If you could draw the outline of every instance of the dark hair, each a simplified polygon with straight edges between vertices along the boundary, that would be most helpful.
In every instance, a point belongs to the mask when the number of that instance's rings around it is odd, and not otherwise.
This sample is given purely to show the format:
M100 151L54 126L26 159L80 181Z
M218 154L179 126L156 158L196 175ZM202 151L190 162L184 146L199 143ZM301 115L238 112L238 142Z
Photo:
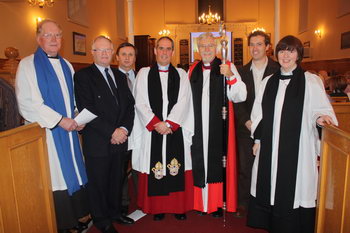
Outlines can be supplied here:
M132 44L128 42L123 42L125 43L121 43L118 47L116 51L116 55L119 55L119 51L121 48L128 47L132 47L134 49L135 53L136 56L137 54L137 48Z
M266 46L271 44L271 40L269 35L263 31L257 30L258 31L251 32L248 36L248 45L249 47L251 37L261 36L264 37L264 41Z
M303 58L304 49L302 44L300 40L297 37L290 35L283 37L278 43L276 47L276 57L278 61L278 55L279 51L284 50L292 51L296 50L298 54L298 58L296 62L298 64L300 64Z
M159 44L160 41L164 39L167 39L171 42L172 46L172 50L174 50L174 42L170 37L166 36L163 36L159 38L156 42L156 48L158 48Z
M329 86L331 91L337 90L344 91L346 89L347 85L347 81L345 77L346 76L341 75L337 75L332 77L329 79Z

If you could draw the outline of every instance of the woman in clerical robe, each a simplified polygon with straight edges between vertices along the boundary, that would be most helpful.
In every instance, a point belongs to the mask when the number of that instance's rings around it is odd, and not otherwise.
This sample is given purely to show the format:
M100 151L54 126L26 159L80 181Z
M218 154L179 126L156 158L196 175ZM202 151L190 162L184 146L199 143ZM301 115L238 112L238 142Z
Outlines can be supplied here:
M276 47L276 56L281 67L276 73L264 79L261 84L259 94L255 100L251 114L252 126L252 135L256 141L252 151L256 156L252 170L251 199L248 211L248 226L265 229L272 233L314 233L314 227L318 177L317 158L319 154L320 142L319 128L326 124L338 124L332 107L328 99L321 79L313 74L303 71L300 65L303 55L303 47L301 41L293 36L287 36L280 40Z

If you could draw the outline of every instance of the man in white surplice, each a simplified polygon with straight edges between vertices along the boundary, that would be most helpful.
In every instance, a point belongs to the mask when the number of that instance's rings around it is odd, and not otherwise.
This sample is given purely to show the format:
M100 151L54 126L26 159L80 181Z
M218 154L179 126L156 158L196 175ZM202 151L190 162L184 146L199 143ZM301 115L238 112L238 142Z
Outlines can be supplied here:
M88 207L86 197L86 192L84 186L87 182L84 163L82 157L77 132L84 127L78 126L74 118L74 101L72 76L74 72L73 68L69 62L58 55L61 45L62 31L59 25L55 22L51 20L44 20L38 25L37 34L37 40L39 47L35 53L22 59L19 65L16 78L16 92L20 113L27 122L36 122L42 127L46 129L46 135L52 186L58 230L61 231L72 229L76 227L83 227L85 219L83 217L88 215Z
M186 220L186 212L193 209L193 195L190 150L193 132L193 117L190 86L185 70L173 67L170 62L174 52L174 41L168 37L162 37L157 41L155 51L157 63L150 67L142 68L138 73L134 90L135 104L136 110L134 128L130 137L130 147L133 151L132 162L133 169L140 172L139 177L138 204L145 213L154 214L154 220L158 221L164 219L164 213L174 213L177 220Z

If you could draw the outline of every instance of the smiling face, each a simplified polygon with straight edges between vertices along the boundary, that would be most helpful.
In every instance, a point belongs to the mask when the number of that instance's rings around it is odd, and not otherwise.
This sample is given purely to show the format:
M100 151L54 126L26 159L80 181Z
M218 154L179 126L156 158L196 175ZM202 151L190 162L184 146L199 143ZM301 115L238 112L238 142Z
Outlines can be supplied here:
M202 39L201 39L198 44L199 50L203 63L209 63L213 61L216 55L216 44L214 38L210 37L206 37Z
M295 49L291 51L287 50L280 50L278 53L278 61L281 66L281 67L285 72L289 72L293 70L297 66L298 54L298 53Z
M108 67L110 64L112 60L113 50L113 44L107 39L102 37L97 39L96 39L92 47L92 53L94 61L96 64L104 67Z
M41 31L37 36L37 42L40 47L50 56L57 56L59 50L60 50L61 46L62 36L62 32L56 24L52 22L47 22L42 25Z
M266 58L266 51L269 49L270 45L266 45L265 43L265 39L263 36L259 35L258 36L254 36L250 38L249 45L249 50L253 60L256 61L260 61Z
M162 66L166 66L166 65L170 64L172 57L174 53L172 46L172 42L166 38L162 38L164 39L159 40L157 44L157 46L154 50L154 52L156 56L157 63Z
M118 53L116 56L117 60L119 63L119 67L126 71L128 71L132 68L134 64L136 59L135 50L134 48L130 46L128 46L120 48Z

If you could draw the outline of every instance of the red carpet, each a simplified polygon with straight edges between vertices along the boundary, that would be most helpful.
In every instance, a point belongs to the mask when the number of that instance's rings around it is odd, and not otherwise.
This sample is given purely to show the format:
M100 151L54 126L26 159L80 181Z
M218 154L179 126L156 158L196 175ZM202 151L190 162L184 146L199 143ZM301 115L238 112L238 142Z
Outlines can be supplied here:
M233 217L233 213L228 213L226 217L226 225L224 226L223 218L214 218L210 215L201 216L197 215L195 211L190 211L192 212L187 213L187 220L183 221L176 220L172 214L166 214L165 219L161 221L153 221L153 215L147 215L139 220L133 225L128 226L124 225L114 224L119 233L267 233L267 231L250 228L245 226L246 219L240 219ZM88 231L88 233L100 233L97 229L93 228Z
M224 227L223 218L215 218L210 215L201 216L196 213L196 211L187 212L187 220L181 221L177 220L172 214L166 214L164 219L161 221L153 221L153 215L147 215L140 219L132 225L124 225L114 224L119 233L267 233L267 231L255 229L246 226L246 218L235 218L232 213L226 213L226 223ZM136 208L136 197L133 186L129 178L129 191L131 195L130 211L133 212ZM94 226L86 233L101 233Z

